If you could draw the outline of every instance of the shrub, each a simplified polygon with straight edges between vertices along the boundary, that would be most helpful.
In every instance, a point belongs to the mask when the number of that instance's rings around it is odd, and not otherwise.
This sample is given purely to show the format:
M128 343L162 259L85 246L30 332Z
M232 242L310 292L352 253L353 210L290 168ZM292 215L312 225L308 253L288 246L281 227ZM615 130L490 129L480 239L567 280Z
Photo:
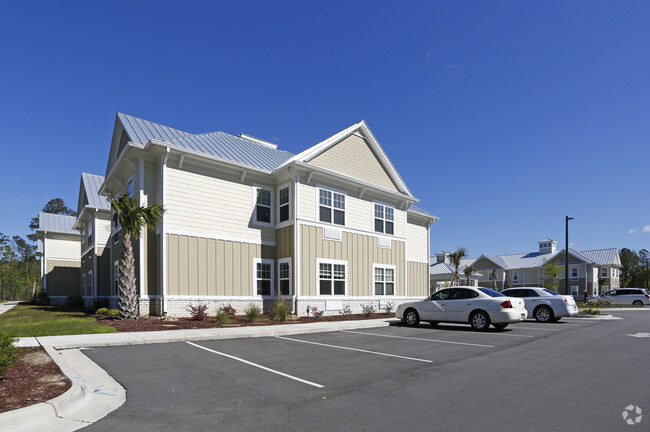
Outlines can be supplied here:
M312 315L317 318L323 316L324 312L324 311L318 309L317 306L312 306L310 309Z
M254 322L260 318L261 314L260 308L258 306L251 304L244 311L245 317L245 321L250 323Z
M119 311L116 309L101 308L96 311L97 316L98 315L106 316L112 319L118 319L119 317Z
M236 309L234 308L229 304L226 306L224 306L219 309L224 312L229 318L231 321L234 320L234 319L236 315Z
M225 308L219 308L216 315L216 321L220 324L224 325L225 324L229 324L233 321L232 320L230 316L224 309Z
M291 313L291 309L289 305L286 301L279 299L275 301L273 310L275 319L279 321L285 321L290 314Z
M98 299L93 302L93 308L94 306L95 310L98 310L102 308L109 308L109 303L108 299Z
M191 315L191 319L196 321L200 321L204 320L207 316L207 313L208 305L203 303L200 303L196 306L192 305L188 305L188 311L189 309Z
M375 308L372 304L367 304L369 305L361 305L362 310L364 315L368 317L369 316L374 313L375 313L376 309Z
M49 305L50 303L50 299L48 294L44 291L39 291L34 300L35 304L40 306Z
M387 314L390 313L391 313L395 306L393 302L386 302L383 308Z
M584 313L591 315L601 315L601 311L596 309L585 309Z
M72 296L68 296L66 305L71 308L83 309L85 306L85 304L82 296L78 295L74 295Z
M593 297L587 301L586 305L598 307L603 307L612 306L613 302L610 298L606 297Z
M18 358L19 353L19 349L13 345L14 339L4 332L0 332L0 377L4 376L13 362Z
M341 311L341 314L344 315L350 315L351 313L351 308L349 304L345 304L347 305L344 305Z

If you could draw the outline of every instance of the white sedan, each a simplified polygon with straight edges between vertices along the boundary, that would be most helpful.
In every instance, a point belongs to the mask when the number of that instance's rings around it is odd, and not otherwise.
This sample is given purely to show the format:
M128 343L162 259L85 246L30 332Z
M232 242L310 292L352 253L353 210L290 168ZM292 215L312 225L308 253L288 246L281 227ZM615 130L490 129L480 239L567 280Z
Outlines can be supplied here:
M433 325L443 322L468 323L476 330L483 331L487 330L491 324L499 330L504 329L508 324L523 321L528 317L523 300L507 297L496 291L486 288L463 286L441 289L422 301L410 302L399 305L395 313L396 317L400 319L410 326L417 326L420 321L426 321Z
M539 287L521 287L519 288L510 288L501 292L508 296L523 299L529 315L535 318L539 322L559 321L563 317L578 316L578 307L573 297L568 295L561 295L553 291Z

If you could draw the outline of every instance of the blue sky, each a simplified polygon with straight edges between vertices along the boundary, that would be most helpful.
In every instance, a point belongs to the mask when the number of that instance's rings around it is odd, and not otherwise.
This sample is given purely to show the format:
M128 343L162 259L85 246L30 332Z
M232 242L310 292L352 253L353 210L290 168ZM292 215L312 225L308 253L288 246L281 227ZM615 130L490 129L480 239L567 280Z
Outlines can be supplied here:
M650 3L639 1L504 2L420 1L392 2L158 2L27 2L0 3L0 122L2 157L0 168L0 233L26 235L30 220L51 197L62 197L70 207L76 207L81 171L104 174L115 115L119 111L190 132L243 132L278 143L280 148L297 153L364 118L415 196L421 199L419 206L441 218L431 229L431 252L465 246L471 255L517 253L536 249L537 241L549 236L564 245L564 215L576 217L571 223L571 241L577 249L616 247L650 248L650 189L648 183L650 120Z

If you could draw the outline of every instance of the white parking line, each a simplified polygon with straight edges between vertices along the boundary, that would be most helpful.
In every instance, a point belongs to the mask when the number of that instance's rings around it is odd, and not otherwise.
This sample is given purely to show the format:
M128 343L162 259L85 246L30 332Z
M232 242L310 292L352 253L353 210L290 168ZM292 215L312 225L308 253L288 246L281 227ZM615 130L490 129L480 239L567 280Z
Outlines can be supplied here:
M363 332L355 331L341 331L344 333L350 333L375 336L391 338L397 338L411 340L418 340L432 342L450 344L470 346L490 348L494 348L494 346L490 345L479 344L460 342L440 340L435 339L421 338L401 336L380 334Z
M486 335L498 336L515 337L531 338L535 336L527 335L520 335L516 334L504 333L499 332L499 333L486 332L482 332L481 334Z
M227 357L234 360L247 364L278 375L300 382L309 385L319 388L323 388L324 386L319 384L277 371L255 363L227 354L210 349L188 341L185 342L188 344L212 353Z
M315 345L323 346L327 347L340 349L360 352L384 356L416 361L430 363L434 362L430 360L408 357L391 354L372 351L355 348L339 346L321 343L290 338L286 337L276 336L276 338L286 340Z
M554 331L562 331L562 329L555 328L541 327L526 327L518 325L517 324L516 328L521 329L535 330Z

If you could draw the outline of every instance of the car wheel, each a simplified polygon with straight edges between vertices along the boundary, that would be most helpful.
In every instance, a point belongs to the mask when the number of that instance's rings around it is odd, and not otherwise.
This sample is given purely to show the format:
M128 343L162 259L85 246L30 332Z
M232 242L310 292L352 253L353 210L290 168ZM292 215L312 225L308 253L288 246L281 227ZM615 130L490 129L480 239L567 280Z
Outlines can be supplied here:
M540 306L535 310L534 315L535 319L539 322L547 322L553 319L553 313L551 309L545 306Z
M508 323L494 323L493 325L497 330L501 330L505 329L508 325Z
M471 327L475 330L481 331L485 331L489 328L490 324L490 320L489 316L486 312L482 311L476 311L471 315L470 319L470 323Z
M407 325L413 327L418 326L420 321L419 316L416 310L411 308L405 311L404 316L404 320Z
M632 306L640 307L638 306L643 306L643 302L639 300L635 300L632 304L634 305Z

